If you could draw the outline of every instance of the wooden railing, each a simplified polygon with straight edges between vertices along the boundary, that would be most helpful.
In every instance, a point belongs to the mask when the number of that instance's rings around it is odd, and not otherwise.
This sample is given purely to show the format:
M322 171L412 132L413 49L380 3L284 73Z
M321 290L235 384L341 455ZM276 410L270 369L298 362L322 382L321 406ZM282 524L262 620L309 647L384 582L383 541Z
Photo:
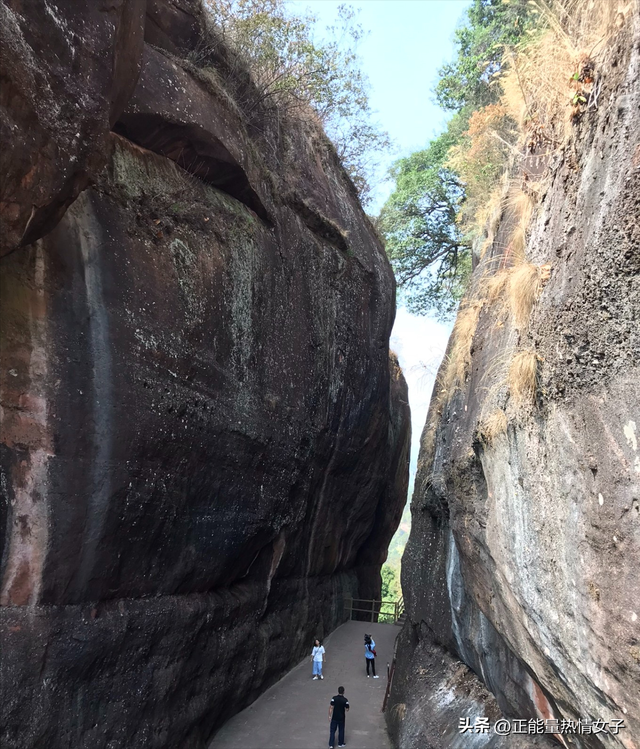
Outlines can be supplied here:
M395 666L396 660L394 655L391 665L387 664L387 683L383 700L381 711L384 713L387 707L391 689L395 670Z
M361 620L380 623L381 618L390 623L398 623L405 610L404 598L402 596L399 600L389 601L370 599L356 599L344 598L345 611L351 621L355 614ZM391 664L387 663L387 683L381 711L385 712L388 704L395 670L397 639ZM366 615L366 619L360 618Z
M345 610L348 614L349 619L357 619L363 621L396 623L404 610L404 603L403 598L396 601L389 601L370 599L359 599L345 598Z

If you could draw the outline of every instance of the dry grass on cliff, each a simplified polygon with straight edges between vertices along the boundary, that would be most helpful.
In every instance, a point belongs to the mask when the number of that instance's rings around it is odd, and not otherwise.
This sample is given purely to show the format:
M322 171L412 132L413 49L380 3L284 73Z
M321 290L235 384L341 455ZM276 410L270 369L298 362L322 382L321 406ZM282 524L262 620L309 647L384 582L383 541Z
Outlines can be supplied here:
M449 400L455 391L465 382L471 359L471 351L473 339L477 327L479 316L483 306L483 301L470 299L462 302L452 333L452 340L448 354L445 359L445 364L439 375L439 397L445 400Z
M543 282L548 276L548 266L540 266L529 263L523 263L514 267L510 274L507 297L515 325L519 328L523 328L529 321L533 307L537 300L541 290Z
M417 468L432 461L437 429L445 407L457 390L461 388L466 380L470 365L473 340L484 301L475 299L468 299L462 301L451 336L448 351L439 370L434 387L434 393L421 439L420 455Z
M470 116L467 129L457 143L449 149L446 162L446 166L452 169L465 185L465 198L459 211L458 220L462 225L469 228L474 235L485 224L487 196L496 191L500 194L509 163L519 153L516 147L517 135L513 121L501 103L492 103L474 110Z
M528 34L518 46L506 54L499 84L502 90L501 106L509 119L518 125L514 139L505 135L511 146L502 152L508 160L503 165L506 177L520 161L525 179L519 186L512 183L503 192L497 188L476 216L487 235L481 254L493 245L500 221L516 222L508 239L504 241L503 265L524 262L528 230L532 219L539 185L532 183L531 179L542 179L541 174L534 178L530 172L539 173L553 152L562 149L572 132L572 126L583 113L597 108L601 81L600 65L614 35L632 13L633 0L530 0L540 19L535 30Z
M498 315L504 312L509 314L516 328L521 329L528 324L533 308L540 294L544 283L549 277L551 269L550 265L539 266L528 262L521 262L513 267L501 270L485 279L483 286L487 301L492 305L498 304Z
M405 703L397 703L391 708L390 712L393 719L400 721L404 720L405 716L406 716L407 708Z
M509 170L505 170L505 175L501 182L491 193L482 210L478 212L478 220L486 237L480 249L480 257L483 258L490 247L494 250L489 262L489 268L505 267L525 261L527 237L535 208L538 185L526 184L521 179L517 180L509 177ZM504 237L500 235L500 226L511 226L510 232ZM496 244L499 235L502 252Z
M493 445L499 436L506 433L508 425L507 417L504 410L498 408L490 414L487 418L482 420L479 427L478 432L479 437L483 444L489 447Z
M561 147L571 133L571 123L586 109L597 107L598 87L597 74L598 62L617 28L631 11L632 3L613 0L533 0L544 29L527 39L505 59L507 71L501 80L503 92L502 103L512 118L519 122L523 142L538 153Z
M539 358L535 351L531 350L524 350L516 354L513 359L509 368L508 379L508 384L511 401L517 406L523 406L534 403L538 387L538 364Z
M632 4L613 0L531 0L537 6L542 21L537 31L511 52L500 80L503 89L502 106L519 127L520 139L516 148L506 135L501 142L506 146L492 161L492 191L485 182L477 193L490 196L474 213L470 233L485 236L480 253L485 272L461 306L454 328L447 358L441 369L432 417L433 429L427 430L426 440L433 442L435 427L446 403L465 382L470 371L472 346L481 310L486 306L492 309L496 327L502 326L507 318L519 332L528 327L534 307L551 272L550 264L537 265L527 261L527 240L549 153L564 148L573 123L586 111L598 107L598 64L610 40L630 10ZM494 388L509 387L510 411L535 402L538 389L538 357L534 351L526 350L506 358ZM488 444L507 428L507 415L503 409L496 409L480 422L479 437ZM472 161L478 133L467 132L470 145L462 155L469 170L476 163ZM498 134L494 120L487 120L487 127L479 134L488 142ZM503 159L504 176L498 177L498 156Z
M515 225L511 235L508 249L514 262L524 262L526 251L527 234L533 214L534 208L534 203L531 195L521 189L517 189L508 195L506 210L511 212L515 221Z
M470 369L473 341L481 312L486 304L498 307L498 319L504 314L509 315L516 328L522 329L527 325L534 305L537 300L544 281L548 278L549 266L539 266L529 263L519 263L513 267L502 270L492 276L482 279L474 296L462 302L451 336L451 343L438 377L437 386L436 406L439 412L444 403L448 402L456 391L464 385ZM516 377L516 383L521 378Z
M485 202L482 208L478 211L477 218L479 233L482 229L486 236L480 248L480 259L484 257L486 252L494 243L503 215L505 199L509 182L507 173L505 171L505 176L500 184L491 192L490 196Z

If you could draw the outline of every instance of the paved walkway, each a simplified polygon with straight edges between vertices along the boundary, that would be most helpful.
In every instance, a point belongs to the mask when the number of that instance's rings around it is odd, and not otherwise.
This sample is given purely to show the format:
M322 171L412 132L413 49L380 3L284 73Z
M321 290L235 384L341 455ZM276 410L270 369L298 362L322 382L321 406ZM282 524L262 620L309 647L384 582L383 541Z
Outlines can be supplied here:
M323 643L326 650L322 681L312 681L311 643L309 647L309 657L291 671L250 706L227 722L216 735L208 749L323 749L328 746L329 730L328 710L331 697L337 694L337 687L343 685L351 707L346 719L346 744L349 749L391 749L381 708L387 683L387 664L392 662L395 638L400 630L398 626L350 621L335 630ZM365 632L371 633L376 643L378 679L366 678L363 641Z

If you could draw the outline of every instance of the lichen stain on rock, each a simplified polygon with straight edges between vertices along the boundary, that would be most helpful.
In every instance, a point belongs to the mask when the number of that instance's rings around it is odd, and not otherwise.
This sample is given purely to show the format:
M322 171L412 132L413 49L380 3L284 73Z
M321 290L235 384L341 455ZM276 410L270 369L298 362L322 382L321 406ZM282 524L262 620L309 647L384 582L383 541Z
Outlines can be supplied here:
M186 242L181 239L176 237L170 241L169 248L172 256L179 285L182 292L185 305L188 311L191 322L201 321L203 309L202 300L199 299L197 286L192 280L193 276L196 271L195 265L197 259L196 254L191 250Z
M629 422L623 426L623 432L629 446L635 452L637 452L636 421L630 419ZM640 454L633 457L633 466L636 473L640 473Z
M636 426L635 421L631 420L624 426L623 431L629 445L634 451L637 451Z
M41 493L47 484L47 465L50 454L44 450L35 450L14 470L11 506L12 525L8 542L7 559L0 594L0 606L24 606L37 603L46 550L48 531L48 518L47 497Z
M231 331L233 339L232 359L234 364L234 372L240 386L238 398L248 391L241 386L251 376L250 365L252 350L252 341L256 338L253 324L254 308L254 285L257 281L260 269L258 249L245 235L233 232L229 258L229 275L233 285L230 289L231 301Z

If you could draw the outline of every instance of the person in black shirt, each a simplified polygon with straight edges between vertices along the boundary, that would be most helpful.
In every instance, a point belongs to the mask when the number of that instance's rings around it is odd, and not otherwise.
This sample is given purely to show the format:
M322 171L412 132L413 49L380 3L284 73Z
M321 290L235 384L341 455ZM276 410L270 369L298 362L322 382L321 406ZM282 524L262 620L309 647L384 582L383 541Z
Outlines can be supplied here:
M339 747L345 747L345 721L346 713L349 709L349 702L344 696L344 686L338 687L338 694L331 699L329 710L330 732L329 747L332 749L335 745L335 737L336 729L338 729Z

